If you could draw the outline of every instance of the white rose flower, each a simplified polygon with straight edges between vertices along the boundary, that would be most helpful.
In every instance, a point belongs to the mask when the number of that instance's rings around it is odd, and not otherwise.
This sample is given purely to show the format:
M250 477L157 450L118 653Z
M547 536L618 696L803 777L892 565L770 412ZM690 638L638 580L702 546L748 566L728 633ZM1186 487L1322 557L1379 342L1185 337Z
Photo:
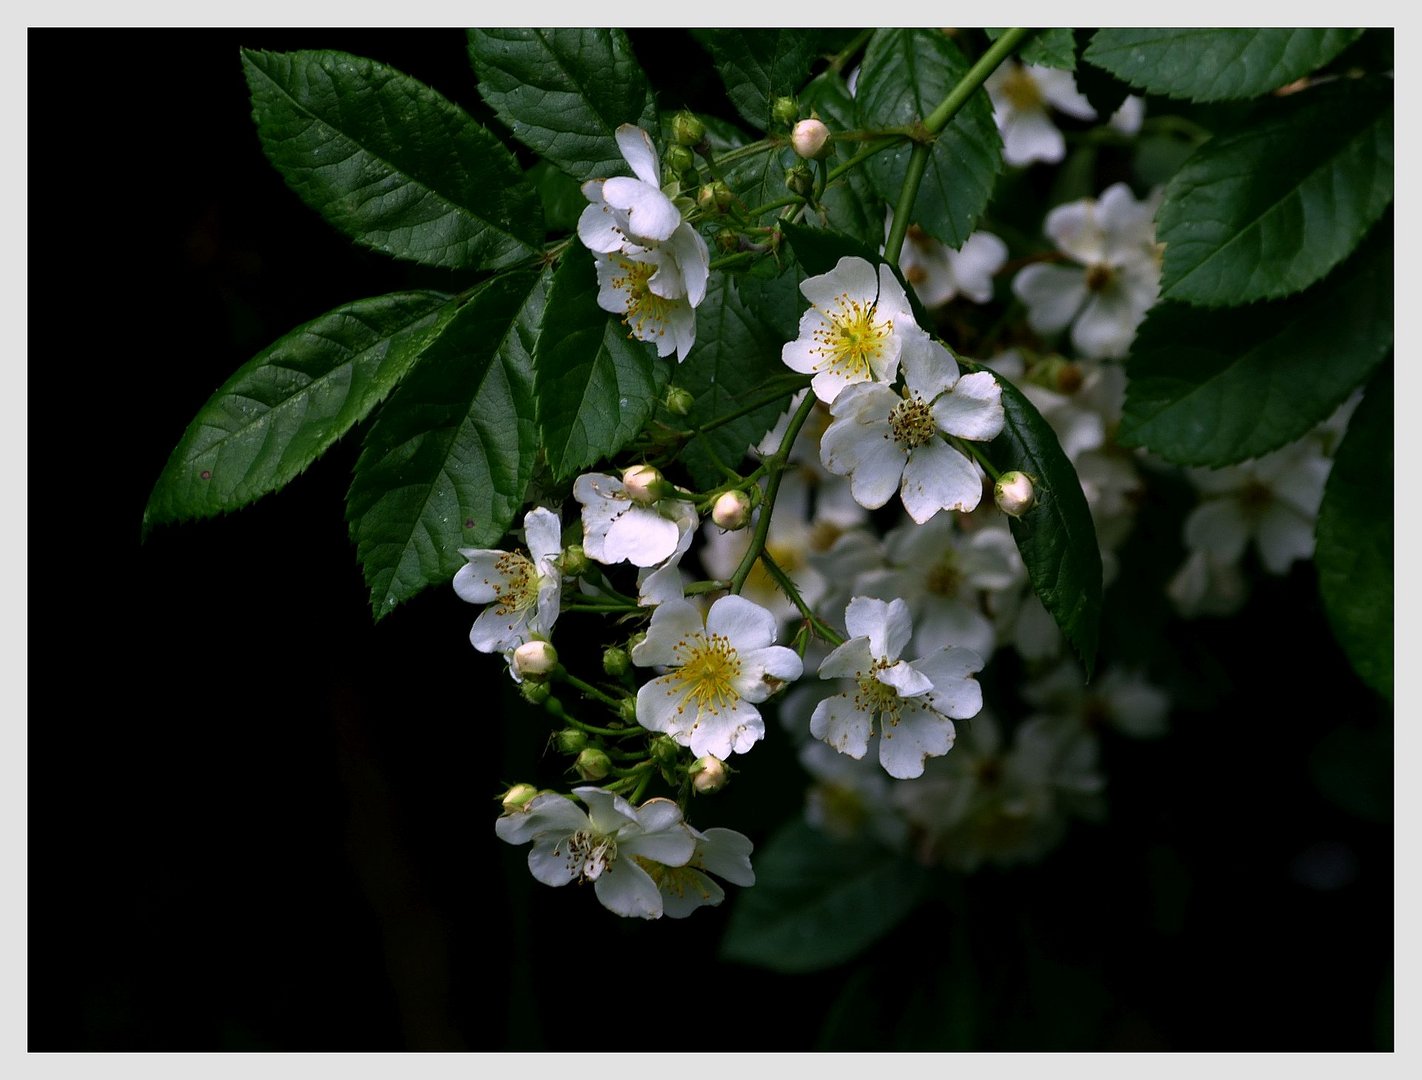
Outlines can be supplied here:
M588 808L586 813L570 800L554 793L543 794L497 819L495 830L500 839L515 844L534 841L527 860L534 879L556 888L575 880L592 882L597 899L608 909L625 917L659 918L665 911L661 891L648 873L647 866L683 866L693 857L697 842L674 801L655 797L636 809L620 796L595 787L578 787L574 792Z
M794 372L813 374L812 390L822 402L831 403L846 385L869 381L892 382L897 372L903 342L910 338L926 336L914 319L905 293L887 265L875 267L862 258L846 256L828 273L806 279L799 288L811 305L799 322L799 337L782 348L782 359Z
M879 508L898 490L909 515L921 525L942 509L970 511L980 502L984 483L976 465L941 438L944 433L971 440L991 440L1002 430L1004 419L1000 388L990 372L979 372L960 377L956 361L942 344L927 339L907 344L903 354L904 395L881 383L857 383L846 387L831 406L832 421L821 442L822 463L830 472L850 477L853 497L865 508Z
M645 505L633 500L619 479L604 474L588 473L579 476L574 482L573 495L582 506L584 533L583 548L588 557L607 565L627 561L639 567L658 567L686 550L698 521L695 509L691 503L670 497Z
M900 598L888 603L867 597L854 597L846 612L846 628L851 636L819 665L820 677L854 679L854 689L824 699L816 708L811 719L811 734L852 758L863 758L878 720L880 762L888 774L901 780L922 775L926 758L948 753L956 736L952 720L975 716L982 707L981 688L971 675L984 666L977 654L964 648L946 647L911 663L897 659L913 633L907 605Z
M733 753L744 753L765 735L764 723L755 705L802 674L802 662L794 650L773 644L778 628L771 612L737 595L719 598L704 616L687 600L669 600L657 606L643 640L631 651L636 665L664 667L668 672L642 686L636 698L637 721L648 730L667 733L698 757L710 754L725 761Z
M925 307L936 308L960 295L979 304L990 302L993 294L993 277L1002 267L1008 255L1007 245L998 237L985 231L975 231L957 251L933 238L916 225L910 225L900 257L900 266L905 277ZM886 215L885 236L892 227L893 214L891 208Z
M1049 106L1078 119L1093 120L1097 114L1086 99L1077 89L1072 74L1068 71L1028 65L1009 60L993 72L984 84L994 109L994 118L1003 138L1005 162L1010 165L1023 166L1035 161L1054 163L1061 161L1065 155L1065 140L1047 112Z
M459 549L468 561L454 576L453 587L462 600L472 603L490 605L476 619L469 637L477 651L506 653L531 640L547 638L560 611L561 577L556 561L561 552L561 527L558 516L539 506L525 515L524 530L530 556L494 549Z
M663 913L669 918L684 918L700 907L719 905L725 897L724 890L708 874L714 874L732 883L745 887L754 885L756 877L749 861L753 846L750 840L739 832L724 828L712 828L702 832L688 826L696 841L696 849L686 865L672 866L640 861L660 890L663 903Z

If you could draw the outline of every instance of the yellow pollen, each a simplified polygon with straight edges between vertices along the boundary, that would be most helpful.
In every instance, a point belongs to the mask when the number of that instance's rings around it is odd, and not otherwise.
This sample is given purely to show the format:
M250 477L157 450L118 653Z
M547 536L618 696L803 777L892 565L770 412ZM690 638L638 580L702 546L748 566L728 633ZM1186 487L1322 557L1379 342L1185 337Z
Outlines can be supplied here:
M859 675L857 681L857 690L854 696L855 709L880 719L880 732L886 738L889 734L888 729L898 725L902 701L897 690L877 679L876 674L893 666L895 662L884 657L875 660L869 672Z
M651 292L648 282L657 269L653 264L620 259L621 274L612 278L612 286L626 296L627 307L622 322L631 330L631 336L644 341L664 336L672 302Z
M937 433L937 426L929 407L918 394L914 394L894 407L889 416L889 433L895 442L905 450L911 450L930 442Z
M681 665L670 673L673 687L666 692L681 700L676 709L680 715L690 704L698 714L704 711L716 717L722 709L730 709L740 700L733 684L741 672L741 661L725 635L707 635L698 633L679 641L674 651Z
M494 603L499 616L505 616L527 609L536 603L538 595L538 577L533 563L527 557L515 552L502 553L495 563L495 571L503 580L484 579L484 584L494 591Z
M825 358L815 365L816 370L826 370L859 381L873 378L872 363L882 358L894 328L892 319L875 320L877 301L866 304L843 293L836 299L834 310L820 313L826 318L828 325L815 330L812 337L819 343L811 351Z

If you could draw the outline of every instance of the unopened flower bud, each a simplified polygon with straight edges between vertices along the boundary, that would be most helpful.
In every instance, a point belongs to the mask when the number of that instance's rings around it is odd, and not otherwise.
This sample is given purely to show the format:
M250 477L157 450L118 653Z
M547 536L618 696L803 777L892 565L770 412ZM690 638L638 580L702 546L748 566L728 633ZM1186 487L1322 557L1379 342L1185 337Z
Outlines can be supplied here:
M1001 475L994 485L994 498L999 508L1005 513L1013 517L1019 517L1031 509L1035 502L1035 490L1031 479L1019 471L1012 471Z
M709 214L717 212L720 208L717 204L714 186L708 183L701 186L698 190L696 197L696 204L702 211Z
M652 741L650 745L650 753L653 760L660 766L668 768L674 765L680 756L680 746L670 736L662 735Z
M572 577L578 577L587 572L590 563L582 544L571 544L563 548L557 562L562 574Z
M729 773L723 761L711 755L707 755L698 759L691 767L689 772L694 790L699 794L709 794L721 790L729 780Z
M520 783L511 786L501 797L501 805L505 813L513 812L524 806L539 794L539 789L530 784Z
M734 253L740 249L740 236L733 230L726 228L719 231L715 236L715 241L718 249L726 253Z
M826 125L816 117L799 121L792 130L791 143L796 154L805 159L815 159L822 156L828 145L830 133Z
M628 696L619 701L617 709L618 716L624 723L631 724L636 723L637 719L636 712L636 699Z
M551 692L546 682L524 681L520 684L521 694L528 703L535 705L541 705L549 699Z
M580 752L574 764L574 769L579 777L584 780L595 781L603 779L611 772L611 760L604 751L589 746Z
M687 146L679 145L674 145L667 149L666 158L667 164L676 174L680 174L692 168L695 163L695 158L692 152Z
M803 197L807 196L813 191L814 181L812 172L804 164L797 164L786 171L785 178L786 187L794 193Z
M558 655L556 649L547 641L533 640L519 646L513 651L512 666L517 676L523 679L538 679L544 677L558 665Z
M622 484L628 496L635 502L642 505L649 505L655 502L661 497L663 484L662 477L658 470L648 465L637 465L624 470L621 477Z
M624 649L614 646L610 646L604 650L602 662L604 671L609 675L616 677L620 676L628 671L630 666L630 656Z
M778 123L788 127L794 124L798 117L798 109L793 97L779 97L773 102L771 111L772 119Z
M716 500L712 510L712 520L719 527L726 530L738 530L743 528L749 523L751 510L750 499L741 491L731 491L723 494Z
M705 128L703 122L691 112L683 110L674 115L671 122L672 137L675 143L687 147L694 146L702 141L705 136Z
M684 388L672 386L668 388L665 399L665 404L668 411L677 416L685 417L690 413L695 403L695 396Z
M629 654L633 654L637 647L646 639L646 635L645 631L638 631L630 636L627 643L626 648Z
M716 180L711 185L716 205L719 210L724 211L730 208L735 200L735 196L731 189L722 180Z
M578 754L587 747L587 736L582 732L574 728L567 728L556 732L553 738L554 744L561 753L570 754Z

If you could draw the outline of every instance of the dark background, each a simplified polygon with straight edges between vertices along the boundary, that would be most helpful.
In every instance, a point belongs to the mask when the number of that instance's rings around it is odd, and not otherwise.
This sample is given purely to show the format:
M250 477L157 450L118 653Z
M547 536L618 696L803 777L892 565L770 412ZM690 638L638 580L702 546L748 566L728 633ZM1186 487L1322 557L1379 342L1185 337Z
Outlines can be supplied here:
M29 719L29 1048L33 1050L206 1050L583 1049L685 1049L714 1035L720 1049L995 1049L1362 1050L1392 1046L1392 712L1351 675L1320 613L1311 563L1260 583L1240 619L1186 624L1132 612L1105 641L1106 657L1146 658L1180 703L1165 741L1106 743L1109 820L1079 825L1042 865L942 881L942 895L859 960L816 976L780 976L716 960L729 907L644 925L610 916L587 894L538 886L491 826L506 782L557 777L556 761L538 763L549 722L515 698L499 664L468 647L473 610L447 590L431 590L373 627L342 506L358 442L348 438L287 489L229 517L138 533L146 496L188 420L234 368L289 329L343 302L415 284L450 288L454 275L410 269L354 248L309 211L265 162L251 119L237 48L337 48L387 61L482 115L459 31L30 31L31 518L36 524L35 687ZM716 821L762 840L800 805L803 777L775 728L716 808ZM1183 496L1166 488L1127 554L1126 580L1152 588L1174 565ZM632 41L654 84L704 105L686 70L711 70L685 33L640 31Z

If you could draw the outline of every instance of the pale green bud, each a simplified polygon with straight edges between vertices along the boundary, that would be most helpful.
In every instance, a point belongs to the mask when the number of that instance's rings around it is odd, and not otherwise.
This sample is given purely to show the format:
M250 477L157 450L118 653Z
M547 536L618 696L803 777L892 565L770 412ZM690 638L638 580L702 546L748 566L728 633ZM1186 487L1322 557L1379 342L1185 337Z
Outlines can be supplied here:
M540 793L538 789L532 785L523 783L513 785L502 795L500 799L503 810L507 813L520 809L528 803Z
M668 388L665 399L666 408L674 415L683 417L688 416L695 404L695 396L684 388L672 386Z
M634 698L630 697L625 697L619 701L617 712L619 719L628 724L632 724L636 723L636 702Z
M740 249L740 236L733 230L726 228L716 232L715 241L718 249L726 253L734 253Z
M549 642L536 640L524 643L514 650L512 661L513 670L521 679L542 679L558 665L558 655L556 649Z
M610 759L606 753L594 747L588 747L580 752L574 764L575 773L583 780L595 781L603 779L610 773L612 765Z
M653 759L660 767L669 768L676 763L680 755L681 748L670 736L662 735L651 741L650 752Z
M798 117L798 108L793 98L789 97L778 97L772 104L771 114L774 121L787 127L793 125Z
M546 682L538 682L525 680L520 685L521 694L528 703L535 705L541 705L549 699L551 692Z
M615 646L610 646L604 650L602 662L604 671L609 675L616 677L620 676L630 669L630 657L626 651Z
M703 122L691 112L683 110L674 115L671 123L672 137L676 144L686 147L695 146L705 138L705 128Z
M723 761L711 755L706 755L694 762L689 771L694 790L699 794L709 794L718 791L725 786L729 779L729 771Z
M813 191L814 181L813 174L804 164L797 164L786 171L785 180L786 187L792 192L803 197L808 195Z
M1035 490L1031 479L1019 471L1011 471L1001 475L994 485L994 498L999 508L1005 513L1013 517L1019 517L1031 509L1035 502Z
M695 163L695 156L687 146L679 145L674 145L668 149L666 156L667 164L676 174L680 174L692 168Z
M557 561L562 574L572 577L578 577L587 572L590 562L581 544L572 544L564 547Z
M554 743L560 753L571 754L578 754L587 747L587 736L582 732L574 728L566 728L554 734Z

